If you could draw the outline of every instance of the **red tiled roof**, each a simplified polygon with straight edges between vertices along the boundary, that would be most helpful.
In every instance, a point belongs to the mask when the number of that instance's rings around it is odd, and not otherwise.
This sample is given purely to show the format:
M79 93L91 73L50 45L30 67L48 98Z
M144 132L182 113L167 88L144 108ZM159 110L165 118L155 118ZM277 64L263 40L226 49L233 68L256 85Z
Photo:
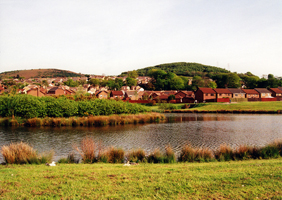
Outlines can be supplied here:
M270 91L265 88L256 88L254 89L260 93L272 93Z
M199 90L200 90L204 93L208 93L215 94L216 92L211 88L199 88Z
M282 90L281 90L277 88L270 88L270 90L277 94L281 94L282 92Z
M233 93L245 93L242 89L234 88L228 88L229 91Z
M232 94L232 92L227 89L223 88L218 88L213 90L215 91L215 92L219 94Z
M241 89L247 94L259 94L256 90L252 89Z
M122 95L123 97L123 92L121 91L112 91L112 95L116 95L121 96Z

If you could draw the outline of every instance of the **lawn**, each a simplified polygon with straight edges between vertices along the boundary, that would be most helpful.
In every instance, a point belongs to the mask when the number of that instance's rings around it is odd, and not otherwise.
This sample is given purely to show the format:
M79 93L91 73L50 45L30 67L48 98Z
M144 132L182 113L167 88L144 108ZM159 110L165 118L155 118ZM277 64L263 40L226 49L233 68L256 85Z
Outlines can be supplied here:
M282 199L282 158L278 159L237 161L227 162L195 163L157 164L143 164L132 166L123 166L123 164L60 164L54 167L42 165L8 165L0 166L0 198L5 199L114 199L217 199L265 199L269 198Z
M184 110L188 110L193 111L191 110L206 111L217 111L221 110L232 111L240 111L238 110L245 111L275 111L282 110L282 101L277 101L275 102L248 102L228 103L198 103L195 107L186 109L181 109L181 107L186 104L183 103L179 104L173 104L176 110L180 110L180 108L183 112ZM156 106L146 106L153 111L160 112L164 111L162 110L164 109L160 109L158 105L154 105Z
M192 110L206 110L210 111L223 110L253 110L257 111L261 110L266 111L273 111L282 110L282 101L278 101L274 102L248 102L228 103L213 103L199 104L201 105L195 108L192 108Z

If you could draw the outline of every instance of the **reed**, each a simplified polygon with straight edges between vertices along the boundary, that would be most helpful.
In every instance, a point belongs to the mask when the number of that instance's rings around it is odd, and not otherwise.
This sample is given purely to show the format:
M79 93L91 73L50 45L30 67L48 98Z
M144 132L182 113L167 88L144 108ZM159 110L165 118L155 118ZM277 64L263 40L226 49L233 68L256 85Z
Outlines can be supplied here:
M156 148L158 149L156 149L152 152L149 154L147 159L149 163L163 163L164 161L164 157L161 152L160 149Z
M143 149L139 149L135 150L134 149L130 151L126 154L126 157L127 161L139 163L142 162L146 162L146 158L145 151Z
M215 159L213 153L210 149L206 148L199 148L201 149L196 149L196 156L195 160L201 162L207 162L214 161Z
M279 150L276 145L270 144L268 145L267 145L261 148L259 152L260 152L260 157L263 159L276 158L280 156Z
M232 160L233 156L233 151L231 147L225 144L219 146L221 147L216 151L215 152L215 158L219 161L228 161Z
M49 162L53 159L54 152L52 151L38 155L36 151L29 145L25 143L21 142L18 143L11 143L10 145L4 146L1 149L1 153L3 156L7 164L39 164Z
M85 163L93 163L97 161L95 154L97 149L97 146L93 139L89 136L87 136L81 141L80 146L80 148L76 146L75 148L81 156L82 158L82 162Z
M233 156L234 160L246 160L252 158L252 152L254 152L254 149L251 147L249 147L245 145L241 145L233 151Z
M176 157L174 152L171 146L172 145L168 145L165 147L164 162L165 163L175 163L176 161Z
M58 163L69 163L67 164L74 163L79 163L79 159L75 158L75 156L74 152L72 152L66 157L68 158L60 158L58 161Z
M277 139L279 140L275 140L273 143L269 144L275 147L279 150L280 156L282 156L282 139Z
M178 160L181 162L194 162L196 159L196 149L194 149L191 145L185 144L187 145L184 145L180 153Z
M107 157L107 162L110 163L123 163L124 161L124 157L125 153L123 149L111 147L107 150L106 150L105 154Z

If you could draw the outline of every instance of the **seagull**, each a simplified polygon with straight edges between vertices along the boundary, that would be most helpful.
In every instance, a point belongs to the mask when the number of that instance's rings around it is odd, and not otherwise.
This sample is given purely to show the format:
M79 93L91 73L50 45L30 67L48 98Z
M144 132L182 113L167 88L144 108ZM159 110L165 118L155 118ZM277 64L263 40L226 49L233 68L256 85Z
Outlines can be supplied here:
M48 166L56 166L55 162L54 160L51 164L47 163L45 164Z

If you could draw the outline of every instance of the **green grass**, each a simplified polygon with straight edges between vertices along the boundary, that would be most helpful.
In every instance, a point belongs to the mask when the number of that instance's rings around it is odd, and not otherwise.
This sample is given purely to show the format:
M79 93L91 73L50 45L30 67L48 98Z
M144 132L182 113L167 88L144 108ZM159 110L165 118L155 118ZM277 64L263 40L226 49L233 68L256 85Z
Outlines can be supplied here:
M196 104L198 105L193 108L183 109L180 108L185 104L183 103L179 104L175 104L177 110L181 110L183 111L187 110L191 111L195 110L202 111L217 111L221 110L232 111L277 111L282 110L282 101L277 101L275 102L248 102L228 103L202 103ZM157 104L156 106L146 106L150 109L157 112L162 112L162 111Z
M278 159L238 161L224 162L200 163L153 164L142 164L128 167L121 164L60 164L54 167L50 167L43 165L12 165L0 166L0 198L5 199L118 199L221 199L282 199L282 158Z
M190 109L193 110L205 110L209 111L224 110L250 110L261 111L259 110L268 111L273 111L282 110L282 101L278 102L252 102L230 103L212 103L200 104L201 106L194 108Z

